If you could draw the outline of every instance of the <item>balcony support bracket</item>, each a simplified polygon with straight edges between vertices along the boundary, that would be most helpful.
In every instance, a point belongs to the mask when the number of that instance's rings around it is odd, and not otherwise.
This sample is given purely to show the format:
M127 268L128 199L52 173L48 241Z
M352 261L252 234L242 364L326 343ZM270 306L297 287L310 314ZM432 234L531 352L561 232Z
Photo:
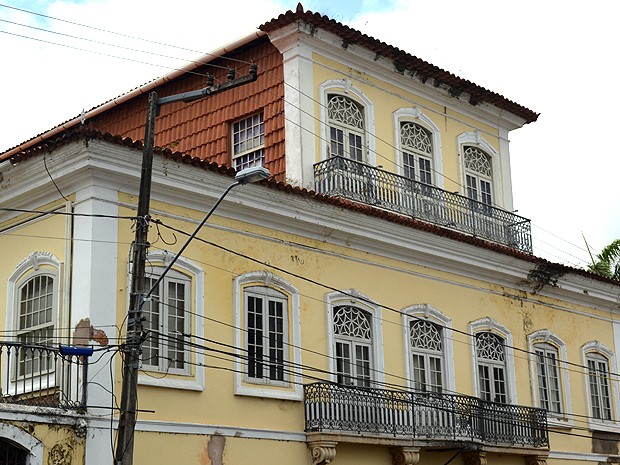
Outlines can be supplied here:
M392 456L392 460L394 465L414 465L418 463L420 457L419 454L419 448L411 447L393 447L389 449Z
M317 441L313 442L309 442L308 445L311 453L313 465L326 465L330 463L335 459L336 453L336 448L337 442L331 441Z
M463 455L465 465L487 465L487 456L486 458L487 453L484 451L471 451L469 452L464 452Z
M545 455L536 455L532 456L527 456L525 459L526 465L546 465L547 463L547 456Z

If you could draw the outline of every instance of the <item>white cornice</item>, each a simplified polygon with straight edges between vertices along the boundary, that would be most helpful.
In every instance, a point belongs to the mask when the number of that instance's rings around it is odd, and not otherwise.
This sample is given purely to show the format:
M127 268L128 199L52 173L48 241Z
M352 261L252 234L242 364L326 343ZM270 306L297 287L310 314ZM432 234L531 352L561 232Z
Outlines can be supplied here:
M537 267L537 263L496 252L491 250L318 201L308 196L297 195L257 185L248 185L233 190L218 209L218 215L300 236L341 246L428 268L431 275L443 271L467 278L471 278L509 288L502 292L527 291L530 299L549 297L610 312L619 312L620 287L573 272L556 277L556 282L535 288L538 283L530 281L528 274ZM102 141L90 140L88 146L78 142L57 149L49 159L55 161L50 170L58 185L69 195L79 186L90 183L136 195L138 193L141 153L137 150ZM205 212L233 180L222 175L156 155L154 162L152 199ZM8 170L10 186L2 195L2 205L23 208L37 208L37 201L48 200L55 190L43 168L41 157L34 157ZM1 214L0 221L7 219L7 214Z
M476 119L486 124L508 130L516 129L526 124L524 119L505 110L496 107L488 103L484 103L474 106L468 103L468 94L463 93L460 98L450 96L447 90L441 86L436 88L430 79L426 84L405 73L400 74L395 70L393 62L370 51L358 45L350 44L343 49L343 40L337 35L327 31L319 29L313 30L295 25L282 31L278 31L278 36L273 39L282 41L286 34L294 34L300 42L310 49L332 60L362 72L376 79L398 87L405 91L416 94L441 106L446 106L462 114ZM286 41L290 43L292 39L288 36Z

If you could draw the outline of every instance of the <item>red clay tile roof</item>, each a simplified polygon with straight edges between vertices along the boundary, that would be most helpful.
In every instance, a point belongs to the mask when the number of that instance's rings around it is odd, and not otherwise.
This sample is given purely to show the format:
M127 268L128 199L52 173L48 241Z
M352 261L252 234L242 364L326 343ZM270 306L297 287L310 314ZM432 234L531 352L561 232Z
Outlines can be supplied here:
M539 114L500 95L485 88L468 81L397 48L380 41L318 13L304 10L300 2L294 12L290 10L274 19L260 26L260 30L268 33L277 30L294 22L304 22L314 27L323 29L341 37L345 43L358 45L392 61L397 71L401 72L408 70L415 73L415 76L423 82L432 79L435 85L445 86L453 97L457 97L463 93L469 95L469 103L473 105L485 102L510 112L522 118L528 123L536 121Z

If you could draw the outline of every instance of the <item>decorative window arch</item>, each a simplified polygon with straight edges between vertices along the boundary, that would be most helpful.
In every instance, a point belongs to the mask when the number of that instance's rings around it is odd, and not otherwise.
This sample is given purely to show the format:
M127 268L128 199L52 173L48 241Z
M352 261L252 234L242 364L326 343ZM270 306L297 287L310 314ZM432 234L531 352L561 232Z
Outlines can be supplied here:
M361 387L371 387L384 382L383 363L383 352L381 322L381 308L368 297L355 290L347 290L342 293L331 293L326 296L327 306L327 322L329 345L328 352L330 363L330 371L334 382Z
M329 80L320 85L320 111L322 126L322 138L323 142L322 159L326 159L332 156L341 156L372 165L376 165L376 143L374 135L374 109L371 101L365 96L363 92L349 81L345 80Z
M567 356L566 344L556 335L547 329L543 329L528 335L528 346L530 366L532 397L536 406L547 409L549 413L548 421L559 426L570 426L572 422L572 406L570 392L568 371L566 366Z
M457 140L460 156L461 183L464 195L485 205L500 205L504 202L500 197L501 192L499 180L499 154L477 131L459 135Z
M417 304L402 310L403 318L404 337L407 359L405 368L411 389L416 390L441 392L442 391L455 391L454 376L454 364L452 340L452 322L447 316L428 304Z
M44 456L44 447L43 443L22 429L12 425L4 423L0 423L0 440L4 443L2 448L12 448L18 453L20 459L14 463L21 463L25 465L42 465Z
M204 337L204 323L201 317L204 316L204 270L186 257L179 257L172 268L166 275L152 295L152 299L143 306L143 314L146 319L143 326L148 333L143 347L142 368L146 371L155 371L186 376L170 377L139 375L139 384L200 391L204 389L204 371L201 367L204 361L204 355L199 352L189 350L189 339L187 335L192 334L199 338ZM173 251L150 251L146 261L147 290L150 288L175 256Z
M235 340L238 357L236 362L235 385L235 394L294 400L302 400L302 378L298 368L301 364L300 304L299 293L297 289L281 277L265 271L254 271L234 278Z
M480 398L494 402L509 403L517 403L516 388L516 380L512 344L512 336L509 330L498 322L488 317L469 323L469 331L472 336L472 359L475 372L473 377L474 385L474 390Z
M617 432L619 429L615 421L619 418L619 405L617 381L612 381L610 374L616 366L616 360L613 352L599 341L593 341L582 345L582 355L585 374L585 387L590 420L590 427L596 429L603 429Z
M18 264L8 281L6 327L16 331L15 338L16 342L26 343L49 344L54 342L54 328L58 326L60 310L61 278L62 262L52 254L45 252L33 252Z
M441 142L439 129L432 120L425 115L420 109L416 108L401 108L394 113L395 140L397 149L396 158L399 174L411 179L443 188L443 175Z

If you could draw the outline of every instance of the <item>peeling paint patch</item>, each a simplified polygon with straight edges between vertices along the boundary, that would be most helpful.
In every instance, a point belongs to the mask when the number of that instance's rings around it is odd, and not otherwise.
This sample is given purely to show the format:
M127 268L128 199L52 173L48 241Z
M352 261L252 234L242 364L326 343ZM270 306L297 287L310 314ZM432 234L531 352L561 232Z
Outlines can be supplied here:
M220 434L214 434L211 438L207 446L207 451L210 462L211 465L223 465L223 459L225 444L226 440L224 436Z
M96 328L91 325L89 318L81 319L76 326L73 335L73 343L76 345L90 345L90 341L94 341L102 346L106 346L109 344L109 340L105 331Z

